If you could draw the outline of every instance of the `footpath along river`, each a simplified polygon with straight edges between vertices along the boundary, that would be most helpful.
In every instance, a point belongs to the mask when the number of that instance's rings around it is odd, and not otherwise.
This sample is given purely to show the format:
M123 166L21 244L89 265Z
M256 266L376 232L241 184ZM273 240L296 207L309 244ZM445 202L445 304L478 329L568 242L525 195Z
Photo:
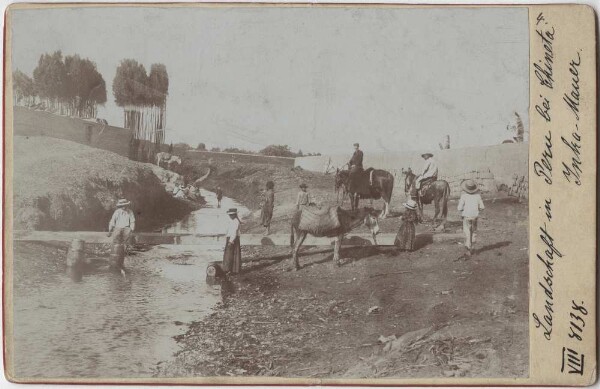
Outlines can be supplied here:
M110 272L107 261L95 261L85 270L81 280L75 281L68 276L63 265L47 266L48 258L31 255L25 249L20 257L15 257L15 272L19 271L18 267L27 261L26 282L14 286L14 339L15 373L21 377L150 377L159 362L169 360L179 348L172 336L184 333L189 323L204 318L221 298L221 286L207 284L205 271L208 263L221 258L222 246L192 247L170 245L155 247L146 252L126 258L126 277ZM168 232L211 234L224 232L228 217L225 212L230 207L237 207L242 218L250 211L228 198L223 199L221 208L216 207L215 193L201 190L207 202L206 206L192 213L181 221L164 229Z

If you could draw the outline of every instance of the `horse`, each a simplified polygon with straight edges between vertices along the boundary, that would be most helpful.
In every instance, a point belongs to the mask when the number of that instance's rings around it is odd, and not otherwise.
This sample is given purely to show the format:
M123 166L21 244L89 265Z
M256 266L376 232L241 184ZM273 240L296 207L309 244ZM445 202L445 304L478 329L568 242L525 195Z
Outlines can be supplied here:
M350 172L347 170L341 170L337 168L335 178L335 190L337 191L343 187L344 195L348 192L351 202L351 210L357 210L360 198L365 199L375 199L373 200L383 199L384 203L384 207L382 211L381 218L386 218L389 213L390 203L392 195L394 182L394 176L390 173L383 170L370 168L361 173L361 177L359 179L363 181L360 183L364 190L357 193L350 192L349 188Z
M448 211L448 202L450 194L450 185L444 180L437 180L430 184L430 185L422 197L415 187L415 181L417 177L410 168L407 170L402 169L402 172L405 177L405 194L410 194L411 198L417 202L419 210L419 220L423 222L423 204L429 204L434 201L435 209L435 213L432 221L433 229L437 228L444 229ZM440 224L436 226L437 219L441 212L441 220Z
M350 211L344 210L338 207L331 207L308 216L316 217L314 216L330 217L331 212L335 213L339 222L337 227L332 226L324 227L322 222L311 231L300 229L301 220L304 212L310 212L306 207L297 211L292 218L291 225L290 244L292 247L292 260L294 264L295 270L299 270L300 266L298 258L298 252L300 247L308 234L320 237L335 237L333 260L337 267L341 265L339 253L343 236L352 230L364 224L370 229L374 244L377 245L376 235L379 233L379 226L377 217L372 215L372 208L364 208L354 211Z
M161 164L163 162L168 163L168 162L171 158L172 155L170 153L164 152L160 152L156 154L156 165L162 167Z

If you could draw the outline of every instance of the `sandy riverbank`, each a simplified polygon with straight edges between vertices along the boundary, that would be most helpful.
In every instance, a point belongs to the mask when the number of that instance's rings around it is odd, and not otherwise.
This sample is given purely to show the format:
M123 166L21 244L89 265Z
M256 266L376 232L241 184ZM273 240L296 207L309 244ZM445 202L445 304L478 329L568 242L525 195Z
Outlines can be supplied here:
M225 286L224 300L207 319L191 324L189 331L178 339L182 348L174 360L161 364L157 376L262 376L322 378L435 377L523 377L528 372L528 245L527 206L507 199L486 202L486 211L480 221L475 256L468 260L459 259L465 251L459 240L436 243L421 241L414 253L400 253L389 247L342 248L345 265L338 268L332 265L330 248L305 248L301 258L302 269L296 273L283 271L289 264L289 247L243 247L244 271ZM454 232L461 228L455 202L451 202L449 229ZM393 217L385 222L390 227L399 225L399 218Z

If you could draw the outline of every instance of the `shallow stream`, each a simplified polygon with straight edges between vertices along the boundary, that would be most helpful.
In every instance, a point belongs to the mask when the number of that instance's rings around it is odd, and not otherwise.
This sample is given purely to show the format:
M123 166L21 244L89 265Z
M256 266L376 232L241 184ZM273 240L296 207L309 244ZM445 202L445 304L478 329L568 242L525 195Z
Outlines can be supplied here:
M36 281L25 287L16 287L14 295L14 339L15 371L18 377L150 377L159 362L170 359L179 348L172 336L184 333L189 323L205 318L221 297L221 286L206 283L206 267L208 263L221 258L222 246L178 246L157 246L146 252L126 257L126 272L125 276L110 271L107 260L98 260L85 267L82 278L74 280L62 266L44 268L48 258L15 258L15 267L20 266L19 261L33 261L29 267L34 272L27 277ZM225 212L230 207L237 207L242 218L249 211L229 198L223 198L221 208L217 208L215 193L202 190L202 194L208 202L205 207L194 212L181 221L165 228L166 232L205 234L224 233L228 217Z

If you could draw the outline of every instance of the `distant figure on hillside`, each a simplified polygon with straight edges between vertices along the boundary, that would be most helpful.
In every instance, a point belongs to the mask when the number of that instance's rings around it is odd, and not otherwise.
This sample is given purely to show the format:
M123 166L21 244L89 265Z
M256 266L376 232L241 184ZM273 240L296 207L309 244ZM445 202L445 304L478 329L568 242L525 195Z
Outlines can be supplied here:
M416 190L420 190L423 185L431 183L437 180L438 172L438 167L436 162L433 158L433 154L429 153L425 153L421 155L425 162L422 172L420 176L416 178L415 185Z
M405 203L402 204L406 210L402 216L402 223L397 233L394 243L400 250L405 251L405 250L412 251L414 250L414 246L416 234L416 225L418 218L416 210L417 208L417 203L413 200L409 200Z
M299 210L311 204L309 192L308 194L307 190L307 186L304 182L299 186L301 190L298 194L296 207Z
M360 146L358 142L353 144L355 150L348 164L349 168L349 177L348 188L350 192L355 193L357 190L356 186L361 174L363 170L363 158L364 154L359 148Z
M485 209L483 202L479 193L477 183L471 179L467 179L460 184L463 191L459 200L458 207L458 211L462 211L463 223L463 231L465 235L465 247L467 250L467 256L470 257L473 252L473 242L474 234L477 229L477 224L479 212Z
M113 235L113 244L124 244L127 246L130 242L132 232L135 230L135 217L133 211L129 208L130 202L126 199L119 199L116 205L117 208L113 214L109 223L107 237Z
M270 226L273 214L275 197L274 194L274 182L269 180L266 184L266 189L263 194L262 205L261 219L261 223L266 229L264 235L270 235Z
M241 271L241 260L240 227L241 222L238 217L236 208L230 208L227 212L230 218L226 233L226 239L223 260L223 270L228 275L231 273L236 274Z
M217 186L216 191L217 204L217 208L221 208L221 203L223 196L223 192L220 186Z

